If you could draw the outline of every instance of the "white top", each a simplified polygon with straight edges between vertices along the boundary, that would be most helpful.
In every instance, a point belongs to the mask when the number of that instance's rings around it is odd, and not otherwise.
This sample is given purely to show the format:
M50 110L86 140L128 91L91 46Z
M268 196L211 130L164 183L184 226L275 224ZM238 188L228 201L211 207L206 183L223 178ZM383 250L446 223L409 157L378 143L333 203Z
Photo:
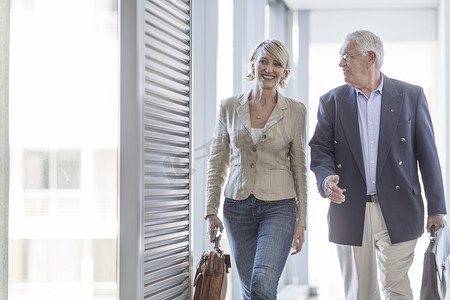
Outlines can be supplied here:
M250 128L250 131L252 139L254 144L256 144L258 140L259 140L263 133L264 129L265 128Z

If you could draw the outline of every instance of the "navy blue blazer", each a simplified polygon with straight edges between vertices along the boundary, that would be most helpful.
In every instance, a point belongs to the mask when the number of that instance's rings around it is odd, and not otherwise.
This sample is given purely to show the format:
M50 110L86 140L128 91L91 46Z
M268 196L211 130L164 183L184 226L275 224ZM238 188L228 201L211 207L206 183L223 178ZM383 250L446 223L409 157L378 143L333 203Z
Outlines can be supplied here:
M440 164L436 147L432 123L426 99L422 88L400 81L389 78L383 75L384 81L382 93L381 114L377 165L376 184L379 201L392 244L419 238L424 231L424 206L418 172L419 166L426 198L428 214L446 214L446 206ZM340 204L330 203L328 217L330 241L340 244L362 246L362 241L366 201L366 184L358 121L358 115L355 89L349 85L343 85L332 90L321 97L318 112L318 122L313 136L309 144L311 149L311 169L315 174L319 191L322 197L326 197L322 188L322 182L329 175L336 174L340 176L339 188L345 189L346 202Z

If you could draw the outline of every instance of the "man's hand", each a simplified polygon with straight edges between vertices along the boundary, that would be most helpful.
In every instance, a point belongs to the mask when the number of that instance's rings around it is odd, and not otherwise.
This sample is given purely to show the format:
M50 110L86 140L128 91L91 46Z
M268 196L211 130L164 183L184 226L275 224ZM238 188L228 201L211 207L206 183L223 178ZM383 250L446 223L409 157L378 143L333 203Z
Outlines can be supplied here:
M445 227L444 226L444 219L442 215L430 215L428 216L427 227L427 232L430 232L432 224L433 226L434 224L436 228L436 232L441 228Z
M344 190L338 187L339 177L338 175L331 175L325 178L323 188L324 192L328 199L337 204L342 204L340 203L345 202L345 194L344 196L345 188Z

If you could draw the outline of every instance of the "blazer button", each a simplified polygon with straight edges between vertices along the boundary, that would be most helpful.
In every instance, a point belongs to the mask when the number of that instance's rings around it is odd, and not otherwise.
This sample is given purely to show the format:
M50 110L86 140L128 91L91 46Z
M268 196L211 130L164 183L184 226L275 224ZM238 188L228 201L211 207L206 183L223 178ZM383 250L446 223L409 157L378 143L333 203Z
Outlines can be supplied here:
M338 144L339 143L335 140L334 139L334 144Z
M399 161L398 164L400 167L402 165L402 161Z
M338 163L337 168L341 169L339 168L342 168L342 166L343 165L339 164Z
M251 163L250 166L252 168L254 168L255 164L253 163Z
M256 147L254 145L252 148L253 153L254 152L256 152Z
M401 139L401 142L406 142L406 140L403 136Z
M400 186L396 185L398 186L395 186L395 189L398 190L400 189Z

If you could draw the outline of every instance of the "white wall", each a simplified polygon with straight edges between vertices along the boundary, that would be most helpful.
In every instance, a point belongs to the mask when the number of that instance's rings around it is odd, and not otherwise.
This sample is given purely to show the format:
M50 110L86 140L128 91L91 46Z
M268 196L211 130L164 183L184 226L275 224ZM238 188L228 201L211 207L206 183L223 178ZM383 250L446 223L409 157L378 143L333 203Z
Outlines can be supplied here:
M437 39L437 10L433 9L412 9L408 10L376 10L366 11L362 10L342 11L311 11L311 43L325 42L330 43L335 42L340 43L346 34L361 29L372 31L379 35L383 42L394 41L428 41Z
M441 117L440 124L445 125L446 132L445 139L445 156L441 160L441 165L445 166L443 170L445 174L450 174L450 165L448 157L450 157L450 130L446 129L450 127L450 118L446 118L446 116L450 115L450 105L447 104L450 102L450 50L450 20L448 16L450 16L450 6L448 2L449 1L441 0L439 8L438 23L439 48L438 79L440 107L445 106L445 109L440 109ZM450 190L446 189L447 207L447 212L450 213L450 195L449 197ZM450 176L446 176L444 183L444 188L448 186Z
M9 7L9 1L0 0L0 88L0 126L1 130L0 135L0 222L1 220L0 229L0 300L7 300L8 296L8 222L9 200L8 196L9 184L9 156L8 133L8 90L9 50Z
M193 266L195 267L203 251L212 248L206 233L206 223L204 219L205 205L206 180L207 162L210 150L210 143L213 133L216 115L216 65L217 43L217 30L218 0L200 0L192 2L192 73L191 122L191 131L192 135L191 140L191 180L191 249L193 256Z

